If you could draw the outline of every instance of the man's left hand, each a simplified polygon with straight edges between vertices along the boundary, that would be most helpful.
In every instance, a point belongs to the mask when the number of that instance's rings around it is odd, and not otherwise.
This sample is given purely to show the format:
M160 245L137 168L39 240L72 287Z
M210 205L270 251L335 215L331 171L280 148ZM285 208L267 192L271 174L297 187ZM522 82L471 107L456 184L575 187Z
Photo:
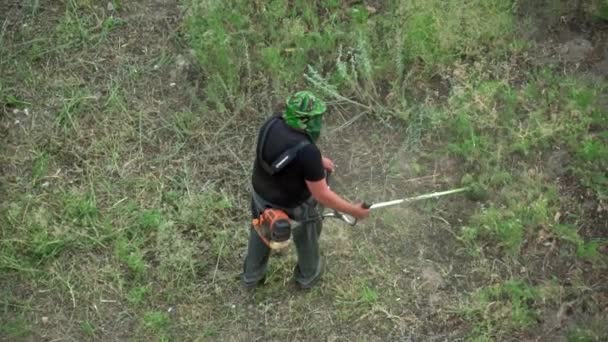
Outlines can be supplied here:
M335 167L333 161L328 158L324 157L322 157L322 163L324 168L329 171L334 172Z

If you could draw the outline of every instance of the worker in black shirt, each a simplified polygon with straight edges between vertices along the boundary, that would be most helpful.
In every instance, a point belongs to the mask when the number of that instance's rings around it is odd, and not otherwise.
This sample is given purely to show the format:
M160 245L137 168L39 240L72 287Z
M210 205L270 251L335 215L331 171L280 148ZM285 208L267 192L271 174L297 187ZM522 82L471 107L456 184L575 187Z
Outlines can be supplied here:
M319 250L318 241L322 227L319 204L353 216L359 220L368 216L370 210L363 208L363 204L353 204L343 199L329 188L326 181L326 171L333 171L334 165L330 159L323 157L315 143L319 137L322 124L322 117L326 110L326 104L309 91L301 91L288 98L284 112L270 118L263 124L258 137L252 180L253 191L252 198L252 214L255 219L267 208L276 208L282 210L292 219L304 223L291 233L297 252L298 262L293 274L297 285L302 288L310 288L319 278L323 268ZM251 229L247 253L241 278L245 287L252 288L264 282L270 250L254 229Z

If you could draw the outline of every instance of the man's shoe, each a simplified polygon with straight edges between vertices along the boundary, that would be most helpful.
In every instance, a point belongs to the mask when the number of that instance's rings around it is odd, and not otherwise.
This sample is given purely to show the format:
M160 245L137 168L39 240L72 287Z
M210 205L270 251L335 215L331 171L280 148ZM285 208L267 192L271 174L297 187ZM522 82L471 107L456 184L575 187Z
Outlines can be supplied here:
M252 290L258 287L259 286L264 285L266 279L265 275L263 278L255 282L249 283L242 281L243 287L248 290Z

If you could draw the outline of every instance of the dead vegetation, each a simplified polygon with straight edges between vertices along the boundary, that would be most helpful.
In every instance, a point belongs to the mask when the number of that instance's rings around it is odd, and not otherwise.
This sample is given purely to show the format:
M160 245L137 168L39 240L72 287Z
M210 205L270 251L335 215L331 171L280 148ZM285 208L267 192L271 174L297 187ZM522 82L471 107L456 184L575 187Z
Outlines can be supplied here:
M606 159L605 57L605 23L567 26L568 39L562 39L563 22L551 22L552 32L539 31L535 42L508 39L519 36L507 6L491 0L487 8L470 3L443 9L438 1L410 1L398 6L373 2L347 4L329 0L295 5L296 14L283 2L231 2L224 7L197 1L29 1L1 4L0 43L0 340L306 340L349 341L538 340L599 341L606 337ZM296 292L290 281L295 254L273 255L266 285L251 293L242 291L237 281L247 240L249 171L257 126L292 88L306 85L326 94L333 108L320 146L338 165L333 187L349 198L379 201L448 188L468 179L485 184L492 192L487 202L475 202L457 196L379 212L353 229L328 220L323 231L322 247L329 266L321 285L308 292ZM459 38L431 23L445 13L456 13L446 27L467 26ZM411 11L421 14L407 21L407 31L394 23ZM282 31L264 31L279 20L287 27ZM561 18L561 7L542 15ZM198 18L195 3L203 7L208 16ZM227 9L234 9L232 21L224 20ZM583 15L565 21L589 20ZM403 35L406 41L390 40Z

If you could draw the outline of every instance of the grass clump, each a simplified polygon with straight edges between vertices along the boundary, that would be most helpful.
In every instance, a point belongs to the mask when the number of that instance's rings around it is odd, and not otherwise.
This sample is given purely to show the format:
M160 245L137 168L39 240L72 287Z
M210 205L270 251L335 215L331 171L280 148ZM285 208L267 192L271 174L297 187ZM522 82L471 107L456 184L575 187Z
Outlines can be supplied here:
M461 182L473 185L480 184L491 194L489 206L474 215L463 231L464 240L471 242L475 240L495 244L512 255L517 255L526 236L534 236L540 227L550 227L553 223L553 218L562 204L556 189L545 185L544 175L552 172L577 176L581 185L589 189L597 200L603 200L606 189L606 178L605 174L607 146L600 127L606 127L605 117L598 115L597 100L603 86L589 84L568 78L559 77L546 69L530 75L528 83L520 87L515 87L506 82L493 80L477 69L471 69L468 77L463 79L463 83L455 88L444 109L446 121L437 123L436 135L445 134L449 140L447 151L464 162L466 173ZM520 168L533 160L544 159L553 152L556 146L566 150L573 162L560 165L548 165L557 169L543 172ZM580 250L578 256L593 254L594 246L585 244Z
M486 287L479 290L472 296L470 304L463 309L466 319L473 324L472 334L468 337L474 341L479 341L500 340L515 332L521 331L536 324L538 313L535 307L535 302L538 298L538 293L536 288L521 280L514 279L506 282Z
M157 311L149 311L144 314L142 319L143 325L148 329L154 332L159 333L164 331L169 325L170 321L169 316L165 312Z
M519 255L520 249L527 236L536 235L538 227L548 227L552 225L555 213L559 210L557 194L554 188L543 186L536 178L528 179L526 184L519 185L515 184L510 185L509 191L505 192L505 202L499 205L490 203L488 207L474 214L467 226L463 227L462 238L466 241L474 245L478 242L490 242L501 250L513 256Z
M148 286L138 286L131 289L128 294L127 299L131 304L135 305L139 305L143 302L150 291L150 287Z
M470 57L475 58L491 51L495 52L507 47L514 31L514 19L513 14L514 2L494 0L488 1L454 1L446 2L438 0L427 1L419 0L402 2L399 10L410 15L404 24L403 50L406 60L414 61L419 58L430 68L451 63L458 59Z

